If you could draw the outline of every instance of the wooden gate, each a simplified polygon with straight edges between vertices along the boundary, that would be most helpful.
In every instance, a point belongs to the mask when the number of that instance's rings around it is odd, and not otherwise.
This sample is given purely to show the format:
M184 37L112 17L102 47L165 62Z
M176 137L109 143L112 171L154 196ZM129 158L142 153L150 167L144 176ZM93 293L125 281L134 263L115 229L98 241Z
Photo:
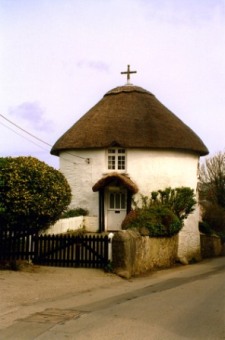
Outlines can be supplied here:
M52 266L75 267L85 267L100 268L105 267L109 264L108 253L108 248L109 240L108 236L96 235L85 235L81 236L65 235L39 235L35 248L35 255L34 262L39 264Z
M103 268L107 266L109 262L109 258L108 249L110 240L107 235L88 235L76 236L67 234L63 235L39 235L35 233L31 234L31 232L23 231L11 232L13 231L0 231L0 261L27 260L32 260L33 263L38 264L52 266L75 267L82 267Z

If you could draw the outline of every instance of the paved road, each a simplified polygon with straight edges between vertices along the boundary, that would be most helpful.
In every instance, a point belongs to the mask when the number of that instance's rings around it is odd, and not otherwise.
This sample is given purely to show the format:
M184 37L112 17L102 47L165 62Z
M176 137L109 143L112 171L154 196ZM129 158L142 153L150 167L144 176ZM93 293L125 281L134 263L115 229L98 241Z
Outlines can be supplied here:
M0 332L0 339L16 339L27 340L36 339L40 340L47 339L73 339L77 340L86 339L94 340L127 339L173 340L180 339L207 339L212 340L225 339L225 257L209 260L191 266L183 266L159 272L155 275L124 282L120 287L112 287L109 294L103 293L98 295L98 299L93 299L88 303L81 304L71 298L70 301L56 301L54 306L50 306L44 309L42 313L37 313L17 322L10 327Z

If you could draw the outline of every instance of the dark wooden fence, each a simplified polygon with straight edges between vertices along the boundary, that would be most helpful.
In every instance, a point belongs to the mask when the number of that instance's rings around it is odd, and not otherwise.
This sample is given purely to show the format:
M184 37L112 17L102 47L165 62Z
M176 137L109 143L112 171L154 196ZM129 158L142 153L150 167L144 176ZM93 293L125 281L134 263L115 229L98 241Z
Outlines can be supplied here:
M36 234L33 230L27 231L19 230L21 231L15 231L4 229L0 229L0 259L1 261L8 260L10 261L15 260L29 260L33 258L35 253L34 246L34 240L37 236L37 232Z
M109 262L109 257L108 250L110 241L107 235L100 235L96 234L92 235L88 235L76 236L68 234L62 235L39 235L33 232L22 231L12 232L13 231L0 230L0 261L27 260L32 260L33 263L38 264L52 266L75 267L82 267L103 268L107 266Z

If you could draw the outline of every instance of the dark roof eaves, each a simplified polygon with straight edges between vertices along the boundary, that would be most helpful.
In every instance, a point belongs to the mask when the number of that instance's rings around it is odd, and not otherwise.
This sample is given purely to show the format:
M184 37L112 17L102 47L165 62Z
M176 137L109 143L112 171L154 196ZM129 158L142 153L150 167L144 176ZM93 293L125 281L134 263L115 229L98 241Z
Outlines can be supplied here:
M201 156L205 156L209 154L209 150L205 147L205 150L201 149L182 148L174 147L159 147L139 146L122 146L122 145L118 147L120 147L128 149L143 149L147 150L164 151L175 151L185 153L190 153L195 154ZM111 147L113 146L108 145L96 146L92 146L88 145L86 146L76 146L68 148L52 148L51 152L49 153L56 156L60 156L60 152L70 152L76 150L86 150L88 149L93 150L93 149L97 150L102 149L106 149Z

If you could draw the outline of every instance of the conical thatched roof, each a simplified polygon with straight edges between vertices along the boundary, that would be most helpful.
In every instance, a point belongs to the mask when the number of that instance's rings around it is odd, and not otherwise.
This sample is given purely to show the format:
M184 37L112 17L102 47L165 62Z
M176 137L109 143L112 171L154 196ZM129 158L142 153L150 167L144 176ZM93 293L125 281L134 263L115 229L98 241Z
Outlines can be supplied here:
M200 155L205 155L209 152L206 147L199 137L186 125L160 102L156 98L154 95L140 87L129 85L118 87L106 93L102 99L73 125L55 144L50 152L55 155L59 155L60 151L66 150L92 148L106 148L112 146L120 146L126 148L140 148L163 149L181 150L194 152Z

